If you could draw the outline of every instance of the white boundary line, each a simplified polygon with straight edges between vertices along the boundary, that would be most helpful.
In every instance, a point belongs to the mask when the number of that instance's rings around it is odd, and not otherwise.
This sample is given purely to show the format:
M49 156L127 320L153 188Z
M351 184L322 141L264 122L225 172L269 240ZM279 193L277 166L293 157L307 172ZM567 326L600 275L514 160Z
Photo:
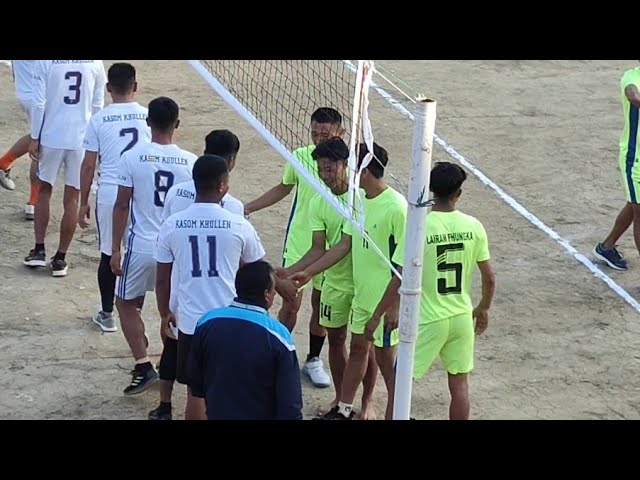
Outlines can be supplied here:
M507 204L536 227L544 232L551 238L557 242L560 246L592 272L594 276L602 280L618 295L640 314L640 303L630 295L627 291L595 265L591 260L576 250L568 241L530 212L521 204L507 193L499 186L489 178L472 163L436 134L434 139L447 153L475 175L483 184L492 190ZM371 86L396 110L413 121L414 115L387 92L372 81Z

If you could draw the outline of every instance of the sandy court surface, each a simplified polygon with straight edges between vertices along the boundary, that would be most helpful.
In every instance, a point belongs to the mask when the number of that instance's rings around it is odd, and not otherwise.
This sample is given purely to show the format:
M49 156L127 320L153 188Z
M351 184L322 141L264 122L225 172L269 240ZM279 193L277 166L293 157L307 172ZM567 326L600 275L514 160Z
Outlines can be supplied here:
M636 64L632 61L379 61L417 89L439 101L436 133L474 164L524 206L586 255L605 236L624 201L617 164L617 144L622 121L618 87L622 71ZM638 313L544 233L532 225L471 175L459 207L482 220L488 232L498 285L488 332L477 340L476 368L471 378L472 419L640 419L638 367L640 319ZM0 191L0 296L0 361L5 367L0 377L0 419L143 419L159 400L156 388L134 398L123 397L122 390L128 383L132 360L122 333L102 334L89 318L99 299L96 278L98 255L95 226L82 233L79 228L67 258L70 264L68 277L54 280L46 269L31 271L22 265L22 259L33 245L33 224L23 220L22 208L28 194L28 159L17 162L12 174L17 184L16 192ZM184 61L133 61L139 72L139 102L144 103L159 95L171 96L181 105L181 125L175 141L184 148L201 154L204 135L214 128L228 128L238 134L242 145L231 189L245 203L279 182L284 162ZM376 139L390 152L393 175L406 179L412 124L372 92L371 116ZM446 419L449 399L445 374L437 362L427 376L414 385L413 415L421 419ZM26 129L26 123L15 99L10 70L0 64L0 148L4 152ZM272 262L278 263L291 198L252 216ZM640 266L630 233L619 244L630 260L630 271L618 273L599 266L633 296L639 295ZM149 294L143 314L151 340L150 351L155 362L161 351L155 296ZM61 189L55 188L46 250L50 257L55 251L61 214ZM306 293L295 334L301 363L307 354L309 297ZM318 390L303 380L306 415L332 399L332 389ZM175 416L181 419L185 396L183 387L175 389ZM386 394L380 377L377 393L378 413L382 415ZM451 159L439 146L434 152L434 161ZM479 279L476 275L476 297L479 291ZM327 363L327 346L322 355Z

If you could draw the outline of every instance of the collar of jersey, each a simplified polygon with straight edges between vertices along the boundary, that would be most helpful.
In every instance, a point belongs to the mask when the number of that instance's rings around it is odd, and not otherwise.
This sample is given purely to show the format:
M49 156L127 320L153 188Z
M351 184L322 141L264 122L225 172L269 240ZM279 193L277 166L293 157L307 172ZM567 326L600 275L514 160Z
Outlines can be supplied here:
M267 310L262 307L248 303L244 303L246 302L238 299L235 299L231 304L232 307L240 308L243 309L250 310L267 315L269 315L268 314Z

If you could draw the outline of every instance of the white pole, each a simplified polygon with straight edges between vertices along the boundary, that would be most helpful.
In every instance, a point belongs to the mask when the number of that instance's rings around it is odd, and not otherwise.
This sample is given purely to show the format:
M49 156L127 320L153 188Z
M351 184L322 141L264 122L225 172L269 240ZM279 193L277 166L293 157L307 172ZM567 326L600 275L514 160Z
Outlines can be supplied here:
M408 191L409 209L408 211L401 288L400 286L399 336L393 416L394 420L410 420L414 358L420 309L424 247L425 243L425 225L429 195L429 183L436 115L436 101L419 98L416 104L411 167Z

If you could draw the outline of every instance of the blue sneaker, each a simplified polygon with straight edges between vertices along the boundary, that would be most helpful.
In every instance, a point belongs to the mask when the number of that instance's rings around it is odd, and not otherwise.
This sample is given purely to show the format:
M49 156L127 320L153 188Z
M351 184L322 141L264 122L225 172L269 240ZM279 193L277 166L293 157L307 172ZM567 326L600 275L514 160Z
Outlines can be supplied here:
M599 259L606 263L610 267L617 270L623 270L623 271L628 269L628 264L626 260L624 260L622 256L615 247L615 246L609 249L605 249L601 243L596 245L592 253Z

